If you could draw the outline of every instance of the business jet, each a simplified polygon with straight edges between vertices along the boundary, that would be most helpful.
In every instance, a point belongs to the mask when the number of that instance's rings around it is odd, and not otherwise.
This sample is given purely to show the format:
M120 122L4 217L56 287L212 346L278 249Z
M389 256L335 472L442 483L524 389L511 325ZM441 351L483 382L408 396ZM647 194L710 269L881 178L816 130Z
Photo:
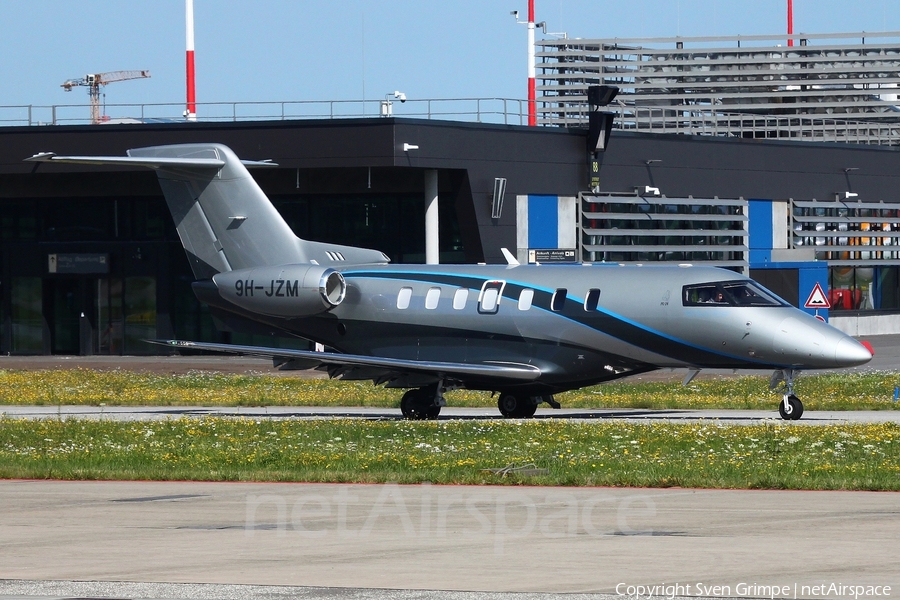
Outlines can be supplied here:
M277 367L288 369L315 368L344 380L366 380L404 390L400 410L407 419L436 419L449 390L461 388L496 392L503 417L531 417L541 402L559 408L552 395L663 368L686 368L685 385L703 368L772 369L771 388L784 384L779 410L783 419L800 419L804 406L794 393L794 378L801 370L850 367L866 363L873 356L870 348L794 307L749 278L725 269L695 266L520 265L508 254L507 265L393 265L381 251L298 239L251 176L247 168L271 166L270 162L241 161L230 148L219 144L185 144L132 149L124 156L64 156L41 152L26 161L142 166L154 169L195 276L194 292L228 328L237 331L263 327L279 335L305 339L328 351L296 350L178 340L158 341L176 350L216 351L271 357Z

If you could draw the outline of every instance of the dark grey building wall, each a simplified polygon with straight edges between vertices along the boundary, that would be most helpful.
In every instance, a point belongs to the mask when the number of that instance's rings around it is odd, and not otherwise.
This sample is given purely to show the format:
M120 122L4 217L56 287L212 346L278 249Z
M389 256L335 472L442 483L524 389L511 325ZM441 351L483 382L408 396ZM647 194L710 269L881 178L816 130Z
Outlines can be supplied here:
M668 196L727 197L834 200L834 193L856 192L863 201L897 201L900 197L900 154L895 148L845 144L807 143L769 140L711 138L695 136L635 134L613 132L608 151L602 156L601 187L603 191L630 192L637 186L652 185Z
M0 128L0 197L43 195L85 195L113 193L115 187L159 195L153 173L118 168L28 164L21 159L42 151L81 155L123 155L128 148L174 143L217 142L231 146L241 158L271 159L281 166L274 172L255 174L265 190L294 185L296 169L304 170L304 184L328 188L335 193L401 186L419 186L424 191L424 169L439 169L442 188L457 191L444 201L454 202L470 259L503 262L500 247L515 248L515 195L531 193L576 194L586 177L585 143L582 131L390 118L318 121L283 121L242 123L198 123ZM506 177L508 181L504 211L499 220L489 218L494 177ZM403 143L415 144L419 149L403 152Z
M470 260L503 261L500 247L515 248L515 196L521 194L576 194L588 187L585 131L391 118L333 120L0 128L0 196L115 194L117 188L140 194L160 195L152 173L118 168L45 165L38 168L21 160L41 150L72 154L123 154L129 148L151 145L194 142L219 142L229 145L243 158L275 160L281 168L256 175L266 190L295 188L296 170L301 169L305 186L337 192L388 188L407 191L424 188L423 169L438 169L441 173L441 190L453 192L442 200L455 203ZM613 132L608 151L601 156L601 191L628 192L645 185L657 186L666 196L833 199L835 193L854 191L863 201L897 200L900 187L900 154L893 148L842 144L817 144L773 140L733 139ZM507 177L508 183L502 218L490 219L490 203L494 177ZM419 147L404 153L403 143ZM373 188L368 188L370 168Z

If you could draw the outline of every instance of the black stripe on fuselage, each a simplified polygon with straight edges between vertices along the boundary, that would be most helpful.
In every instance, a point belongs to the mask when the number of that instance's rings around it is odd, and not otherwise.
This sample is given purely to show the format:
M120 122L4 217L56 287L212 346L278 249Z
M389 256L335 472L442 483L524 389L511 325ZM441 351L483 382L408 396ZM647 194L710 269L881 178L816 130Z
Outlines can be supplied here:
M752 368L769 367L769 363L761 363L709 350L649 329L600 308L590 313L584 311L582 300L567 296L567 300L561 311L551 311L551 302L553 292L534 285L502 279L505 283L502 296L516 303L523 288L535 291L532 306L615 338L649 352L669 357L690 364L722 368ZM447 273L408 271L355 271L349 270L342 273L348 279L367 278L417 282L429 284L442 284L480 291L486 281L502 280L499 278Z

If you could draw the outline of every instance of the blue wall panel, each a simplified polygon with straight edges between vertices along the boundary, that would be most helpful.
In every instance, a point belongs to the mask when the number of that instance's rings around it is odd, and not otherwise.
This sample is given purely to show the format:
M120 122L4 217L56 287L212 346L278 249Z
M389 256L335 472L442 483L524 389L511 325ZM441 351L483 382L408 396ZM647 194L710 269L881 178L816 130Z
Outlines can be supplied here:
M829 272L826 264L801 263L804 265L799 270L799 292L798 305L800 309L805 311L810 314L817 314L827 320L829 312L828 309L813 309L805 308L804 305L814 289L816 282L820 285L826 295L829 293Z
M557 195L528 195L528 248L557 248L558 244L559 200Z
M748 227L749 247L751 249L771 250L773 247L773 227L772 204L772 200L750 199L748 202L748 217L749 223Z

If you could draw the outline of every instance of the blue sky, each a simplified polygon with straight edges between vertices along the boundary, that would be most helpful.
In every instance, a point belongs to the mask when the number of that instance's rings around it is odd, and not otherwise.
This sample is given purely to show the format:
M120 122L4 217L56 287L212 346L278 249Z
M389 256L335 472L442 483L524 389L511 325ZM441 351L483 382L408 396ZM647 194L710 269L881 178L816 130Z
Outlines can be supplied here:
M412 99L480 97L523 98L526 94L526 30L509 15L513 9L526 14L527 0L395 0L391 1L337 0L195 0L195 29L198 102L379 99L398 89ZM111 84L104 89L107 103L182 103L185 97L184 0L0 0L0 61L3 84L0 106L21 105L87 104L87 92L82 87L66 94L60 86L65 80L93 72L150 69L153 78ZM786 0L536 0L538 21L546 21L550 32L566 32L571 38L776 34L786 30ZM794 0L795 32L819 33L900 30L900 2L893 0Z

